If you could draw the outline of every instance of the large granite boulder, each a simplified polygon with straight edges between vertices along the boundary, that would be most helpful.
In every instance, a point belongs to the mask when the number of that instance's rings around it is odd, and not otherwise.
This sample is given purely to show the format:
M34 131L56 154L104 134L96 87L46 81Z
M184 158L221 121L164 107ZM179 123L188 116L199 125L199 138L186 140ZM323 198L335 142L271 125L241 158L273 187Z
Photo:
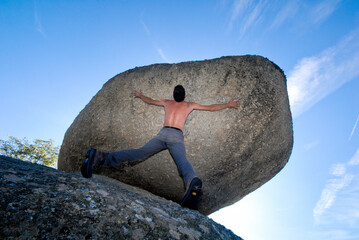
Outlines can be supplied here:
M172 64L157 64L133 69L122 73L109 80L80 113L66 132L60 152L58 168L67 171L79 171L87 148L91 146L107 152L123 149L140 147L157 134L162 127L164 118L164 111L162 107L148 105L140 100L133 98L133 91L141 89L145 95L158 99L172 99L173 88L178 84L182 84L186 90L186 100L205 104L224 103L233 98L241 99L241 106L239 110L227 109L215 112L195 111L190 114L186 124L184 134L188 160L192 163L198 175L203 181L203 196L198 208L200 212L207 215L236 202L271 179L285 166L291 153L293 142L292 121L288 98L285 75L277 65L262 56L249 56L226 57L210 60ZM116 167L102 167L98 173L147 190L155 194L177 202L182 198L184 191L184 184L168 151L163 151L146 160L135 164L126 164Z
M128 239L142 240L147 239L241 239L231 231L210 219L195 211L183 208L178 204L156 196L146 191L130 186L108 177L95 175L91 180L85 179L78 173L67 173L39 165L25 162L0 155L0 239Z

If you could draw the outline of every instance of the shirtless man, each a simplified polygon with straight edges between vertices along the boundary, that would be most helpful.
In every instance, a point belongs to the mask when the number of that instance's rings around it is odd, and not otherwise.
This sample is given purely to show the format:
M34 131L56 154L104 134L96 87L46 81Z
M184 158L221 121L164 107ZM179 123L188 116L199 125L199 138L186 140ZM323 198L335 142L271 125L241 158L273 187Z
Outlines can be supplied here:
M228 108L239 108L240 102L233 99L224 104L202 105L197 103L184 101L185 97L185 90L182 85L177 85L174 89L173 96L175 100L155 100L142 94L142 90L134 92L134 97L139 98L143 101L148 104L164 107L165 113L164 127L160 131L157 136L153 138L141 148L116 151L117 152L104 153L92 148L87 151L86 158L81 168L82 175L87 178L91 178L93 170L102 165L109 166L115 166L128 161L132 162L146 158L164 149L168 149L177 166L179 173L183 178L186 189L185 193L180 203L184 207L195 208L197 202L201 193L202 182L195 172L192 166L187 159L185 150L183 133L184 125L189 114L194 110L216 111Z

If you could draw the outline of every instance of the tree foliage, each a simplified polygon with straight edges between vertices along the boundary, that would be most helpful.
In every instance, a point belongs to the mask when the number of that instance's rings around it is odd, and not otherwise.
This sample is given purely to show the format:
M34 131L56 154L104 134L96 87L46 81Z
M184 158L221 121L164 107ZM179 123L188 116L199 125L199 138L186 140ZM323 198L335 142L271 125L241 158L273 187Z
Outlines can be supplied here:
M25 138L21 139L15 138L17 137L10 136L8 140L6 141L0 139L0 154L5 155L9 157L20 159L24 161L27 161L52 167L56 167L59 151L59 147L54 145L54 141L51 139L47 141L46 140L36 139L31 143Z

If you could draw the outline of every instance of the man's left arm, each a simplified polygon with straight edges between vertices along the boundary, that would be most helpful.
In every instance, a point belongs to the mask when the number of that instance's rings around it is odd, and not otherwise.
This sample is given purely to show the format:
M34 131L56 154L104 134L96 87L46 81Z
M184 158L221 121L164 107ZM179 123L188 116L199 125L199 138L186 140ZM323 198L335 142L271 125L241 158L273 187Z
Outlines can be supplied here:
M146 103L152 105L160 106L164 106L166 101L167 100L155 100L142 94L142 91L141 90L137 91L135 89L134 93L134 97L137 98L139 98Z
M238 109L240 105L240 101L238 100L231 99L228 103L222 104L203 105L196 103L192 103L192 106L193 110L197 110L212 111L216 111L228 108L233 108Z

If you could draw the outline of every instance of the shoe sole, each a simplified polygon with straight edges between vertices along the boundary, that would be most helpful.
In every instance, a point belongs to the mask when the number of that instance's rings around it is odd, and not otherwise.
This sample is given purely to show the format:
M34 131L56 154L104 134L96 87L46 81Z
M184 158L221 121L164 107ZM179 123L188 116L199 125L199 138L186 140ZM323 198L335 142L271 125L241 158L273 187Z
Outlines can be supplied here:
M197 204L201 195L202 195L202 189L201 191L202 186L202 182L198 177L194 177L196 178L192 179L189 187L181 201L181 206L186 207L192 209L197 209Z

